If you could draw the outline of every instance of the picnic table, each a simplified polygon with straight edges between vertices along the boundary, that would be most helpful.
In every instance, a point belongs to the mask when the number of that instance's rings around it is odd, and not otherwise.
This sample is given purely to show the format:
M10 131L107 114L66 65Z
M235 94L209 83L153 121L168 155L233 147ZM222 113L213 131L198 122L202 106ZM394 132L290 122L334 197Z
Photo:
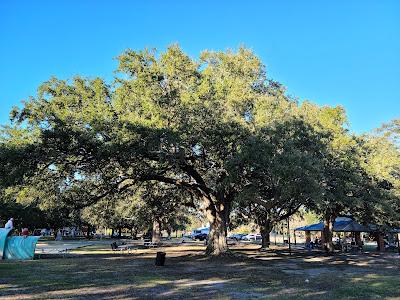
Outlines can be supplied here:
M146 240L145 238L144 243L144 247L151 248L157 247L158 246L157 243L154 243L150 240Z
M116 242L111 243L111 247L112 251L127 251L129 254L131 250L134 250L142 247L147 248L154 248L158 247L158 244L151 241L152 240L146 239L145 238L142 245L138 244L134 244L128 245L124 243L120 243Z
M355 242L350 242L352 243L343 243L342 246L342 251L345 252L357 252L362 251L362 246L356 244Z
M127 251L129 254L130 250L136 249L134 245L130 245L122 244L118 245L117 242L113 242L112 244L111 242L111 247L112 251Z

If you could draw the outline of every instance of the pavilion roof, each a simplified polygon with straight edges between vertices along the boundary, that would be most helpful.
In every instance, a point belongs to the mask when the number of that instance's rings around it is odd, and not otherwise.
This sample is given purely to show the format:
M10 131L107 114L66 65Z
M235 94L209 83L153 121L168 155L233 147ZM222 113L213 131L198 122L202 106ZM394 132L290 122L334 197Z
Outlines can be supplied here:
M363 225L358 223L350 218L340 217L342 218L336 218L336 219L333 226L333 231L338 232L369 232L374 231L373 229L368 226ZM295 231L322 231L324 226L324 222L320 222L320 223L313 224L296 228Z

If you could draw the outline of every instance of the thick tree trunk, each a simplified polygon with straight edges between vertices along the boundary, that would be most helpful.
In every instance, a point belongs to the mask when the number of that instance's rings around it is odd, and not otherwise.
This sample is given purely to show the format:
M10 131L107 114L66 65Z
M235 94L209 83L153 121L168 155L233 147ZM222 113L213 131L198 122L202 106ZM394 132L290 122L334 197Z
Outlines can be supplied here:
M379 232L378 234L377 232L377 249L380 253L381 252L385 251L384 243L384 239L383 234Z
M270 234L272 230L273 227L270 221L268 220L264 220L266 221L263 221L261 226L260 227L261 234L262 240L262 244L261 249L265 249L269 248L270 244Z
M334 248L332 240L333 234L333 224L336 217L334 216L326 216L324 220L324 225L323 232L322 232L324 244L323 243L324 248L327 253L332 253L334 252Z
M172 231L171 228L168 227L166 230L167 231L168 239L171 239L171 235Z
M212 222L210 222L210 230L207 243L206 254L209 255L217 256L228 252L228 247L226 237L226 227L223 218L223 214L218 213L212 218Z
M356 245L360 247L362 246L361 233L359 232L355 232L354 235L356 244L358 244Z
M122 236L122 229L120 226L118 229L118 237L121 238Z
M161 225L159 221L155 218L153 222L152 237L152 242L158 244L161 242Z
M305 232L305 243L308 244L311 242L311 232L307 230Z
M209 197L204 199L206 206L206 215L207 219L210 224L210 231L208 237L207 243L206 254L214 256L223 255L229 251L227 243L227 216L229 216L229 212L226 211L229 210L229 206L223 201L217 201L213 202Z
M90 239L91 238L90 233L91 228L89 224L87 227L87 239Z

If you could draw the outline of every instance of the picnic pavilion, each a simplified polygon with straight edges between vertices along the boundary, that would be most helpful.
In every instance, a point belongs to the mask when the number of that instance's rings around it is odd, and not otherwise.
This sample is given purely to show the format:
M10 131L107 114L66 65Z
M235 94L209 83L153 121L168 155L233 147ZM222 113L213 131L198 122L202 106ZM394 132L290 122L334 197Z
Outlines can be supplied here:
M361 247L362 245L361 233L368 233L374 235L377 242L378 251L384 251L385 248L384 235L379 229L377 225L368 225L366 226L358 223L351 218L347 217L337 217L333 225L333 232L342 233L350 233L352 238L354 238L354 247ZM324 222L308 225L296 228L294 231L305 231L305 236L306 244L311 242L311 234L313 233L320 232L321 240L322 244L324 242L322 233L324 226ZM400 232L400 228L388 231L393 234L397 233L397 244L399 244L398 232Z

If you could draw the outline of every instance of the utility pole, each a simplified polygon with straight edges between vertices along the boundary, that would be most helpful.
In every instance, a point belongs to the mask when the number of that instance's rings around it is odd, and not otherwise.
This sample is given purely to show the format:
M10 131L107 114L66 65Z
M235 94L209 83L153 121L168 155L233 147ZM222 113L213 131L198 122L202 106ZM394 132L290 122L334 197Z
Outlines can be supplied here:
M288 237L289 253L291 256L291 246L290 233L290 229L289 216L287 219L287 223Z

